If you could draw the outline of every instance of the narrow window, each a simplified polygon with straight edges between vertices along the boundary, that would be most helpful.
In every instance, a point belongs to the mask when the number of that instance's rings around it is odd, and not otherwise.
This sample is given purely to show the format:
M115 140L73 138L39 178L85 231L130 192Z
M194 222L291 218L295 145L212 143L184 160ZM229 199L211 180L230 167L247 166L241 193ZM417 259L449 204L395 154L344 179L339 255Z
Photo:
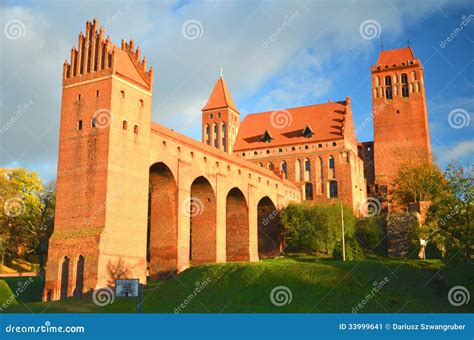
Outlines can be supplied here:
M124 98L125 97L125 93L122 89L120 92L121 96L121 98Z
M274 170L274 164L270 161L267 165L267 169L272 170Z
M82 120L79 120L78 123L77 128L78 130L82 130L82 126L83 124Z
M408 82L407 75L408 74L404 73L401 75L402 91L402 96L405 97L409 97Z
M99 90L96 90L96 97L99 97Z
M123 130L127 130L128 124L126 120L124 120L122 125L123 129Z
M134 125L134 134L138 134L138 125Z
M285 179L289 178L288 177L287 172L287 165L286 161L282 161L281 166L282 171Z
M391 76L386 76L385 79L386 92L385 95L386 99L392 99L392 87Z
M313 200L313 187L312 183L308 182L306 183L305 184L305 200Z
M221 128L222 142L223 150L226 151L227 151L226 139L227 135L226 128L226 124L224 123L223 122Z
M338 196L338 189L337 182L335 181L330 181L329 184L329 197L332 198L337 198Z
M144 101L140 99L139 103L140 101L140 107L143 107L144 105Z
M298 158L295 163L295 178L297 182L301 181L301 162Z
M96 126L96 121L97 123L96 117L93 117L91 123L91 125L94 129Z
M218 148L218 128L216 123L213 124L214 141L214 147Z
M221 113L219 111L218 116L218 118L221 118Z
M316 171L317 174L316 179L316 189L318 194L321 194L323 191L323 159L320 157L318 157L319 162L317 162L318 164Z
M81 100L81 94L78 94L77 99L78 102L82 101Z
M330 156L329 161L329 176L330 178L334 178L335 176L335 164L334 157L332 156Z
M414 71L412 71L411 74L412 81L416 81L417 79L416 72Z
M210 119L213 119L213 114L211 112L210 117Z
M206 124L205 130L206 142L207 145L210 145L210 128L209 124Z
M307 157L305 160L305 165L304 163L305 168L304 175L304 180L306 181L310 181L311 177L311 163L309 159Z

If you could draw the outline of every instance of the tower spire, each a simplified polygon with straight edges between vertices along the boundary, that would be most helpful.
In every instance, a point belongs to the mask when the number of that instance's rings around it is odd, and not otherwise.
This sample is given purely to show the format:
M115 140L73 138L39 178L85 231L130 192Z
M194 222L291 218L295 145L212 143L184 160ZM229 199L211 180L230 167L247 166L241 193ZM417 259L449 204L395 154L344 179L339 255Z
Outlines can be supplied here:
M223 69L221 66L220 71L220 77L222 80L223 76Z

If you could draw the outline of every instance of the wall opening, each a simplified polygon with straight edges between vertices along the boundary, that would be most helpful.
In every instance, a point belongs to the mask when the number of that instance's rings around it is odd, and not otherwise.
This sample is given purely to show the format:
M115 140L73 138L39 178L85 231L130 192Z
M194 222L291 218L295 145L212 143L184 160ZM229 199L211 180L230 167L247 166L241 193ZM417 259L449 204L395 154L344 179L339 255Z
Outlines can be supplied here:
M65 256L61 265L61 276L60 295L60 299L64 299L68 297L68 293L69 275L69 257Z
M73 295L75 297L81 297L83 292L84 284L84 256L80 255L77 262L76 269L76 280L75 287Z
M279 221L279 212L269 197L264 197L259 202L257 207L258 217L258 253L260 258L271 258L279 255L283 249L282 227Z
M243 194L238 188L234 188L228 192L226 200L226 252L227 262L238 261L249 261L249 220L247 203Z

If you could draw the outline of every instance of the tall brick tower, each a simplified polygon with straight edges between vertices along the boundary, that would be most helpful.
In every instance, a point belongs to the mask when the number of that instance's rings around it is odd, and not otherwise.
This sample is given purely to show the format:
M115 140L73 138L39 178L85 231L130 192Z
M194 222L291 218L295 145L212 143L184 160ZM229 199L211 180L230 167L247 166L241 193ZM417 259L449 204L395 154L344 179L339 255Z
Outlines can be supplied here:
M217 81L208 101L202 110L202 142L213 147L220 149L231 154L237 136L240 124L240 114L232 98L222 75L222 70L221 75Z
M78 47L71 50L71 60L64 62L57 185L57 200L55 220L55 231L50 241L44 300L57 299L78 294L110 284L110 278L123 276L136 277L145 283L147 266L146 260L148 193L148 172L153 70L146 70L146 59L141 60L139 48L135 49L133 41L122 43L121 48L113 45L108 37L104 39L104 28L98 29L97 20L86 23L86 32L79 34Z
M423 68L420 60L415 57L411 48L407 47L393 50L386 50L381 52L376 64L371 67L372 80L374 143L375 183L382 198L387 192L389 203L392 183L397 174L401 164L407 160L426 160L431 161L431 151L425 90L423 76Z

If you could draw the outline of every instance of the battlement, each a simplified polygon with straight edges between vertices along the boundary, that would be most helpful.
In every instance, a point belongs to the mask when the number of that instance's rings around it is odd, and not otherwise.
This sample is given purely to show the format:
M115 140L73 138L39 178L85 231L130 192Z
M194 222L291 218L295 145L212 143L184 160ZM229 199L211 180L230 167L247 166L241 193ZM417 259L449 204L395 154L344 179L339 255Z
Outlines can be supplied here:
M77 50L74 46L71 50L70 61L66 60L63 65L63 84L64 86L81 81L89 80L93 78L116 74L136 84L149 90L152 88L153 68L146 70L147 64L146 58L140 59L140 48L135 49L133 39L128 44L122 39L122 44L120 49L112 43L109 36L104 39L104 27L98 28L98 22L95 18L92 22L86 21L86 33L80 32L78 36L78 41Z

